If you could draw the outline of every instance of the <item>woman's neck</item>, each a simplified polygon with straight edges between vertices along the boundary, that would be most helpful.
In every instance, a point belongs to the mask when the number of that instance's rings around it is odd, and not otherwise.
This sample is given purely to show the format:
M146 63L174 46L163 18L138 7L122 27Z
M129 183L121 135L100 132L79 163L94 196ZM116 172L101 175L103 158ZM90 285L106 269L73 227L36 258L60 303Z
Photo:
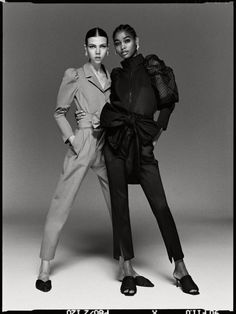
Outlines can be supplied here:
M92 67L94 71L98 72L102 72L101 62L100 64L94 64L93 62L89 61L89 62Z
M131 57L132 58L137 56L138 54L138 52L137 49Z
M138 55L138 51L137 50L132 54L134 55L132 55L127 59L131 59L137 56ZM124 58L124 60L125 60L125 59Z

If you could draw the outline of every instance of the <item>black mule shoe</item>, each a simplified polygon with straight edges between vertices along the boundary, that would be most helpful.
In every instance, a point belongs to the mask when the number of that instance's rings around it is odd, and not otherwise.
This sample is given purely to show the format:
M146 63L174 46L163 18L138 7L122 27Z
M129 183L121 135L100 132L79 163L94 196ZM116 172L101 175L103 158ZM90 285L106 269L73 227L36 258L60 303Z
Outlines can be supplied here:
M51 280L47 280L46 282L40 279L37 279L35 285L37 289L41 291L46 292L50 291L52 287L51 282Z
M122 284L120 289L121 293L127 296L132 296L136 294L137 290L135 281L134 277L130 276L125 276L122 281ZM128 292L125 291L128 290Z
M136 286L149 287L154 287L154 284L148 279L143 276L136 276L135 278L134 276Z
M174 277L176 281L176 285L177 287L180 286L183 292L189 294L194 295L198 295L199 293L199 289L197 285L195 283L190 275L186 275L179 279L174 276ZM195 291L192 291L193 290Z
M154 287L154 284L148 279L143 276L137 275L139 276L134 277L136 286L149 287ZM123 280L119 279L120 282L123 282L121 281Z

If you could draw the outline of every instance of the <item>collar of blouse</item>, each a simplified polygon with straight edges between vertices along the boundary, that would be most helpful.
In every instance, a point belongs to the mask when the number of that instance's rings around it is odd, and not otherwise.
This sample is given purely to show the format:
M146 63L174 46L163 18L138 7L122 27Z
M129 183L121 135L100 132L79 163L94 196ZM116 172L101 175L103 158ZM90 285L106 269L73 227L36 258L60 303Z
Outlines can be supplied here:
M141 64L143 64L144 60L144 58L142 54L138 54L137 56L126 59L124 59L124 60L120 62L123 68L134 68Z

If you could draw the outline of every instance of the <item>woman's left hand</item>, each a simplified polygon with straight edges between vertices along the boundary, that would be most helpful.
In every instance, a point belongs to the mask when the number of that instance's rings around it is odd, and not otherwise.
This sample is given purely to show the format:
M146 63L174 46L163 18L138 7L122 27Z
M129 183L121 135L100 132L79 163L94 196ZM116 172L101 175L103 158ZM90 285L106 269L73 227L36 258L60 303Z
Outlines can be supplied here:
M155 146L163 130L162 127L159 132L155 138L154 138L153 142L153 146Z
M86 114L83 110L79 110L81 111L76 111L75 114L75 118L78 125L79 121L83 119L84 116L85 118Z

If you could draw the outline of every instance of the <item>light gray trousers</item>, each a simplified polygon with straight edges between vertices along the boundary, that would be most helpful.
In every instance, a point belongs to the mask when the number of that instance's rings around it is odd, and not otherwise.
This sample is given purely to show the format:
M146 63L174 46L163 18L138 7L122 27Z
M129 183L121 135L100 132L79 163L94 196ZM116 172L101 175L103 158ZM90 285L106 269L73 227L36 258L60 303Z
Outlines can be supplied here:
M67 219L77 193L80 186L90 167L96 174L99 180L102 190L111 217L111 207L110 194L105 163L104 158L101 152L101 149L103 145L103 140L101 140L101 134L99 131L95 131L91 128L76 129L73 145L74 146L76 153L70 148L68 150L65 157L62 172L54 194L51 203L46 219L41 246L40 254L40 258L44 260L50 260L54 258L61 231Z

